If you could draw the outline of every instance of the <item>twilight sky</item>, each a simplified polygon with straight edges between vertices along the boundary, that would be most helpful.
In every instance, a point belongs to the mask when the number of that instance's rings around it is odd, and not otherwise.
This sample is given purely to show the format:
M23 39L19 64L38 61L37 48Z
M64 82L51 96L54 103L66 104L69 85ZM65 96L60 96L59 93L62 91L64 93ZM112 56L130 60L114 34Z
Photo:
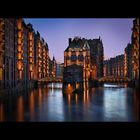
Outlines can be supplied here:
M104 53L105 59L124 53L124 49L129 42L131 42L131 33L132 33L131 29L133 25L133 19L131 18L120 18L122 19L116 18L24 18L25 22L28 23L30 22L35 30L40 32L41 37L43 37L48 44L50 57L52 58L54 54L57 61L58 62L63 62L64 56L64 51L68 46L68 38L73 38L74 36L78 36L82 38L93 39L101 37L103 43L104 49Z

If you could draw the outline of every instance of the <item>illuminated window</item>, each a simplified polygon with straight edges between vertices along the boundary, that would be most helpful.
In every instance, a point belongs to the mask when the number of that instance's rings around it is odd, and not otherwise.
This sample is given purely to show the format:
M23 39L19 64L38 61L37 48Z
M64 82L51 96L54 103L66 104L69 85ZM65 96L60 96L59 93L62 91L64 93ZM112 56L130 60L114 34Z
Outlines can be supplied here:
M21 53L18 53L18 59L22 59L22 57Z
M33 72L29 73L32 75L30 75L32 79L33 77Z
M21 22L18 22L17 26L19 30L20 28L21 30Z
M29 56L32 57L33 55L32 51L31 53L30 51Z
M33 59L31 58L29 58L29 62L32 63L33 61Z
M33 45L31 40L30 39L29 46L32 46Z
M32 47L31 48L30 46L29 51L32 51Z
M21 40L22 39L18 38L18 44L21 44Z
M19 79L22 79L22 71L19 71Z
M18 31L18 37L21 38L22 36L21 31Z
M32 32L29 32L29 40L32 40Z
M22 50L20 44L18 47L18 52L21 52Z
M33 67L31 63L29 66L29 71L33 71Z
M18 61L17 66L18 70L21 70L22 68L22 62L20 61Z
M3 71L1 67L0 70L0 80L2 80Z

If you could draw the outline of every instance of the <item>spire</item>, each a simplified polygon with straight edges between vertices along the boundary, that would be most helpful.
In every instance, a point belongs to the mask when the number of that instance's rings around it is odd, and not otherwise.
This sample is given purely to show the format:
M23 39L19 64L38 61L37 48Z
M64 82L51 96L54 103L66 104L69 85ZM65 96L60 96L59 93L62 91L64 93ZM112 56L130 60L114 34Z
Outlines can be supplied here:
M53 55L53 61L55 61L55 57Z

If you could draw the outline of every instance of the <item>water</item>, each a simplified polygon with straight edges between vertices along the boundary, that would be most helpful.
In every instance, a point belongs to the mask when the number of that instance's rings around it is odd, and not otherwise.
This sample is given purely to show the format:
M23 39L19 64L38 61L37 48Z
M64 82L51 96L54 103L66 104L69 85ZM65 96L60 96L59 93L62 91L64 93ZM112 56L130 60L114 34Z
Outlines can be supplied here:
M61 84L50 84L49 87L36 89L14 96L10 96L7 98L0 100L0 121L46 121L44 122L52 121L56 121L60 122L67 121L86 121L111 122L120 122L139 121L139 93L135 89L129 88L110 88L106 87L94 88L84 91L84 94L79 95L77 94L68 94L64 97L62 93Z

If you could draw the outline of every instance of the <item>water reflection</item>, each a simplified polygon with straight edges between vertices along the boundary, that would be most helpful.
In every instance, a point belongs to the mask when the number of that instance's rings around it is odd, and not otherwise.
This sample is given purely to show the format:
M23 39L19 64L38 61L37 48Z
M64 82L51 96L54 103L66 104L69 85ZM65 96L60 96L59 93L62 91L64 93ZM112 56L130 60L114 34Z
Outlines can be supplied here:
M0 106L0 121L5 121L5 115L4 108L4 104L1 103Z
M134 113L137 121L138 119L139 121L139 92L135 89L133 89L134 94L133 98L134 102L133 101L134 105Z
M112 89L105 91L104 92L104 110L105 120L109 121L111 119L112 121L124 121L126 120L127 122L127 116L126 111L123 110L127 110L126 101L126 90L124 89L116 89L114 93ZM113 119L112 117L113 115ZM121 120L120 119L121 117Z
M17 121L24 121L24 103L23 96L19 96L19 98L17 100L17 112L16 110Z
M43 91L41 91L41 87L39 90L38 99L39 112L39 115L41 113L42 109L42 101Z
M72 90L70 86L67 94L63 96L61 88L43 88L35 89L19 95L20 96L14 96L4 99L0 99L0 121L139 121L139 92L134 89L130 88L106 88L102 87L89 89L87 83L85 83L85 89L82 94L69 92ZM54 83L52 87L57 87Z
M33 119L34 121L35 112L34 108L35 110L35 102L34 95L35 97L33 90L29 96L29 110L30 116L29 114L31 122Z

